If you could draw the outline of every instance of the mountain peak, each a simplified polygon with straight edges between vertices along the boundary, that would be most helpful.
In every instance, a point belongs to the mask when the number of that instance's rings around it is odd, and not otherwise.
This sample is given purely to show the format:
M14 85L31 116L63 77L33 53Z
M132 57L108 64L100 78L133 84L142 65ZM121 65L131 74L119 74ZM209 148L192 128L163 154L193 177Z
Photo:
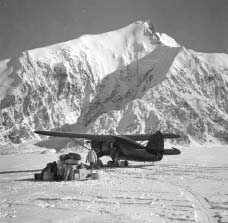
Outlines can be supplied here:
M135 22L138 24L141 24L145 26L151 33L155 35L156 34L153 23L151 23L153 22L149 19L145 20L141 20Z
M141 24L145 27L147 31L151 36L154 39L159 41L164 45L171 47L180 47L180 45L176 40L165 33L161 33L157 32L156 31L152 22L153 21L149 19L147 20L141 20L136 22L136 24Z
M149 133L156 130L168 131L183 135L182 139L186 142L196 141L201 143L218 140L224 142L228 142L226 133L227 129L228 105L228 72L227 55L209 54L198 53L181 47L174 39L163 33L157 33L150 19L136 22L117 30L95 35L84 35L79 38L54 45L28 51L16 57L0 62L0 144L11 142L16 143L35 138L33 130L38 129L56 129L70 131L76 131L96 133Z

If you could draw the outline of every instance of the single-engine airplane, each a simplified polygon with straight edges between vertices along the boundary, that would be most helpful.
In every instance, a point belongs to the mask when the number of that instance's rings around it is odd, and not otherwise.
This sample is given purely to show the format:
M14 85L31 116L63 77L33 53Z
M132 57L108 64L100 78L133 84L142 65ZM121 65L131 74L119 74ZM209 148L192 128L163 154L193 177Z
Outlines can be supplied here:
M164 149L164 139L180 138L180 136L175 134L169 133L165 133L163 134L159 131L153 134L124 135L101 135L85 134L69 132L40 131L35 131L36 134L58 137L76 138L80 138L88 140L91 144L91 148L95 151L98 157L99 158L103 156L107 156L111 157L114 163L118 162L118 160L141 161L145 162L147 161L151 161L153 162L162 160L163 155L178 155L181 153L179 149L174 148L170 149ZM146 147L136 141L148 141Z

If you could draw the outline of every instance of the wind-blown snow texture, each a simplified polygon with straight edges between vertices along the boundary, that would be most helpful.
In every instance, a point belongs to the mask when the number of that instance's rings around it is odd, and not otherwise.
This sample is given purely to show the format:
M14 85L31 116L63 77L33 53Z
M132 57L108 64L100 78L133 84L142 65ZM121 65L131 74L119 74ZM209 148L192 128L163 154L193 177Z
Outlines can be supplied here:
M164 132L168 131L182 135L182 143L228 143L228 54L213 54L199 53L182 47L173 39L165 34L155 33L150 21L142 22L140 21L118 30L98 35L86 35L74 40L42 48L27 51L12 58L0 62L0 143L4 144L9 142L18 143L31 139L40 139L33 131L39 129L48 130L52 129L83 132L120 134L125 133L148 133L159 129Z

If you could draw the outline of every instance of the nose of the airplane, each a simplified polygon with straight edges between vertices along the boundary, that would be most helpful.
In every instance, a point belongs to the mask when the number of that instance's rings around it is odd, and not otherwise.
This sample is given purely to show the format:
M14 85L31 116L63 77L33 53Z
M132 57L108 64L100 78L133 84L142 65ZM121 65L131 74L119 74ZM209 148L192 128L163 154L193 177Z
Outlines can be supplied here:
M181 154L181 151L179 149L172 147L172 149L165 149L164 151L164 155L177 155Z

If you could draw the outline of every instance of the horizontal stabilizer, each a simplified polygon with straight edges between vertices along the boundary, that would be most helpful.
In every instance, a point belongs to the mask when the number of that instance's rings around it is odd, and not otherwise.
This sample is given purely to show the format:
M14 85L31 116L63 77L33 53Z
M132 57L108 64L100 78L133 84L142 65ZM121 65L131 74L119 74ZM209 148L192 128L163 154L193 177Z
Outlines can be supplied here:
M164 151L164 155L177 155L181 154L181 151L179 149L172 147L172 149L165 149Z
M169 133L163 133L163 138L166 139L179 138L180 136L180 135Z

